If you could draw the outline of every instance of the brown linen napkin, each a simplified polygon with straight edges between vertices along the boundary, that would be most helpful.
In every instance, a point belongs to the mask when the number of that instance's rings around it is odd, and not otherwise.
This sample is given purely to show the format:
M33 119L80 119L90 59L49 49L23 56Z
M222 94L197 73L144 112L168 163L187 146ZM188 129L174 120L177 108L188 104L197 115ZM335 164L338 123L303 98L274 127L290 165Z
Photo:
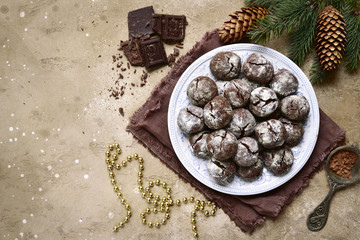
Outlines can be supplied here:
M181 57L169 72L167 76L163 78L161 82L153 91L151 95L144 105L139 108L131 118L127 129L146 147L182 179L190 184L205 195L207 199L215 202L235 223L243 232L252 232L259 224L263 223L266 217L276 217L284 207L287 204L292 200L297 193L307 186L312 175L322 168L325 158L335 146L345 138L345 132L322 111L320 109L320 126L317 143L310 158L300 172L289 181L281 186L271 191L261 194L250 196L235 196L221 193L209 188L198 181L187 171L178 159L172 147L167 126L167 115L169 102L173 89L181 75L192 62L207 52L222 45L218 38L217 29L206 34L185 56Z

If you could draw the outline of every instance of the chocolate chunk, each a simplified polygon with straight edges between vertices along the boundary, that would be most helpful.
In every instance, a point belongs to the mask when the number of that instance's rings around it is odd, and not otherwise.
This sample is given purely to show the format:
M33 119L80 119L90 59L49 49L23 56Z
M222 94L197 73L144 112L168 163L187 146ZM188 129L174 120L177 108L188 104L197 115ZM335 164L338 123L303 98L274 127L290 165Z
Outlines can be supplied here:
M165 21L165 26L164 31L162 34L163 39L165 40L176 41L180 41L184 39L185 35L185 29L186 17L182 15L165 15L164 19Z
M164 15L160 14L153 14L152 17L152 28L155 32L161 36L162 32L162 27L163 29L162 22L162 16Z
M141 49L142 54L145 67L148 69L162 66L167 64L167 58L164 47L163 43L160 38L156 37L146 40L145 40L140 43Z
M130 40L123 42L121 42L121 46L124 53L131 65L136 66L142 66L143 64L143 59L141 53L139 40L135 39L134 40Z
M185 32L186 18L184 15L173 15L157 14L153 14L152 21L152 27L155 32L159 34L164 41L181 41L183 40L185 36Z
M130 39L139 38L146 35L150 35L154 33L153 29L152 28L152 16L154 12L154 10L152 6L148 6L143 8L128 12L128 21L129 37Z

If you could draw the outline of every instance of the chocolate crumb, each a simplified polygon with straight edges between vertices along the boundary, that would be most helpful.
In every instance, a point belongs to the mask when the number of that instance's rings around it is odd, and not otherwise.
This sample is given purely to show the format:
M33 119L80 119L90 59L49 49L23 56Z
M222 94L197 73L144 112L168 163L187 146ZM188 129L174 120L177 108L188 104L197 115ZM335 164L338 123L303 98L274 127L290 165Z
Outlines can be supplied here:
M175 57L176 55L176 57L180 55L180 52L178 48L174 48L174 53L173 53Z
M103 56L99 55L98 54L98 58L101 58Z
M170 54L167 59L168 61L168 66L172 66L175 62L175 58L174 54Z
M120 112L121 116L124 116L124 111L122 107L119 108L119 114Z

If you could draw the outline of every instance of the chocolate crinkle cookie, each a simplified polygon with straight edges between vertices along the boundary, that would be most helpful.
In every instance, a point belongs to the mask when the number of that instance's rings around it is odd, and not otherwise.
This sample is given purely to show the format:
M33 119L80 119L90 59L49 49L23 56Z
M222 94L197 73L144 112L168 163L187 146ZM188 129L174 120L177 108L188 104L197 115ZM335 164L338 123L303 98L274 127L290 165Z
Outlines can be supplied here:
M240 57L236 54L232 52L227 51L225 52L220 52L215 55L210 62L210 70L217 80L224 80L226 81L234 79L239 75L241 68L241 61Z
M180 110L177 120L177 123L182 132L186 134L190 134L202 131L203 130L205 125L204 126L203 110L202 108L191 105L187 107Z
M206 139L210 133L211 132L203 131L201 132L200 132L190 136L189 138L189 142L192 150L195 156L202 158L207 158L211 156L210 152L208 151Z
M234 157L234 162L239 166L248 167L252 165L257 161L259 153L259 149L257 141L253 138L249 137L244 137L240 139L239 138L238 144L237 151Z
M277 96L275 92L271 89L266 87L260 87L255 89L251 92L249 106L250 111L255 115L259 117L266 117L270 115L275 112L279 105L279 101Z
M289 146L294 146L298 145L302 138L304 134L304 127L303 123L299 122L291 121L285 118L282 117L278 120L282 122L285 128L286 132L285 144Z
M269 171L276 175L281 175L287 173L291 168L293 164L294 160L294 156L291 150L288 146L285 145L281 147L276 149L268 150L264 151L263 154L263 158L265 166Z
M231 106L229 102L228 102L226 98L220 96L216 96L216 97L206 104L204 108L204 121L206 125L207 126L211 129L219 129L225 127L231 120L233 115L233 111Z
M310 111L310 105L308 101L304 96L300 95L291 95L286 97L281 100L280 105L281 112L283 116L290 120L296 121L300 121L305 119L308 115Z
M237 148L237 140L235 136L230 132L222 129L212 132L206 139L208 151L211 153L212 157L220 161L222 161L227 160L231 158L236 154Z
M239 79L236 79L232 80L224 86L224 96L230 103L234 108L243 107L248 103L250 96L251 91L252 91L251 87L246 81Z
M262 146L266 148L275 148L283 145L285 141L286 133L285 127L284 126L282 122L276 119L271 119L266 121L265 121L258 124L255 128L255 134L257 138L257 139Z
M233 116L231 121L227 127L227 130L231 132L238 138L249 136L253 134L256 124L256 120L254 116L252 115L250 111L244 108L240 108L233 110Z
M218 94L218 89L216 83L211 78L204 76L199 76L192 80L189 85L187 89L187 95L191 103L196 106L202 107L212 99Z
M225 182L232 179L232 178L235 174L236 170L236 166L234 162L232 161L227 161L223 162L213 158L207 162L207 168L210 175L211 176L220 183L225 184L227 183Z
M262 84L268 83L272 78L274 74L274 69L272 63L266 59L263 55L256 53L252 53L247 59L244 64L243 68L243 72L244 74L249 80Z
M288 96L288 95L295 94L298 88L298 84L299 84L297 79L289 70L285 69L279 69L274 75L272 79L269 84L270 88L274 90L277 95L281 98Z
M238 175L246 180L252 180L257 178L262 174L263 168L264 165L262 160L260 159L262 158L258 158L254 164L250 166L246 167L239 166L237 171Z

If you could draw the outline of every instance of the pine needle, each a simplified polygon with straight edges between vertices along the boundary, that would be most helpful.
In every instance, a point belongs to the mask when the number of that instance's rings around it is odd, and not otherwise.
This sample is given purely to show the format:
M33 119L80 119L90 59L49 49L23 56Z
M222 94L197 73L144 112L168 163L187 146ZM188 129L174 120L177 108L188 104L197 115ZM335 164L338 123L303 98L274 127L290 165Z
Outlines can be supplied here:
M322 70L321 67L319 60L317 56L315 56L312 66L310 69L310 82L313 84L318 84L323 82L323 81L326 77L328 73L328 72Z
M245 4L249 6L260 6L265 8L269 10L273 10L272 9L277 7L277 5L282 3L284 1L282 0L244 0Z

